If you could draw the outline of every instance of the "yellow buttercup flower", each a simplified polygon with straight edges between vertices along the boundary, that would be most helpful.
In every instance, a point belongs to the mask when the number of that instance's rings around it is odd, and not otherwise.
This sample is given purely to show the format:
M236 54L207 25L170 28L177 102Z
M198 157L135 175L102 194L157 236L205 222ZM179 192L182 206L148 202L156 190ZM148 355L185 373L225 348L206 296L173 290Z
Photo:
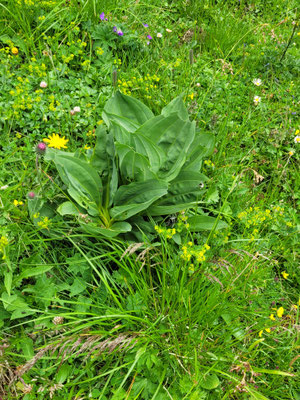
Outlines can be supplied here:
M270 328L266 328L265 331L269 333L271 332L271 329Z
M17 55L19 51L18 52L18 48L14 47L11 49L11 51L13 55Z
M284 312L284 308L283 307L279 307L281 308L277 309L277 315L280 319L282 317Z
M53 135L48 137L50 138L44 139L42 140L47 143L48 143L48 147L52 147L60 150L61 148L65 149L67 148L66 143L70 140L66 139L65 140L65 136L61 137L57 134L51 134Z
M284 279L287 279L289 275L290 274L286 273L286 271L284 271L281 273Z
M276 320L274 316L274 314L272 314L268 317L273 321L275 321Z

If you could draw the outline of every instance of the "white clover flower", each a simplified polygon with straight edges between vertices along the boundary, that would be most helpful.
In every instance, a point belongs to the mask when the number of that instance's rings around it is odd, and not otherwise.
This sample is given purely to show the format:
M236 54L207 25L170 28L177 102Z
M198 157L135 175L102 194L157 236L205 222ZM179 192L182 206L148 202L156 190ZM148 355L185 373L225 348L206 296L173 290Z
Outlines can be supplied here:
M73 109L73 110L75 113L79 113L81 110L79 106L75 106Z
M259 79L255 79L252 81L254 85L259 86L261 86L262 82L261 79L257 78Z
M157 37L160 38L162 38L162 34L161 33L157 33Z
M298 136L295 136L294 141L296 144L299 143L300 143L300 136L296 135Z
M258 105L261 101L261 97L257 96L256 97L255 95L253 100L255 105Z
M48 82L42 81L40 83L40 87L42 88L46 88L48 86L47 83Z

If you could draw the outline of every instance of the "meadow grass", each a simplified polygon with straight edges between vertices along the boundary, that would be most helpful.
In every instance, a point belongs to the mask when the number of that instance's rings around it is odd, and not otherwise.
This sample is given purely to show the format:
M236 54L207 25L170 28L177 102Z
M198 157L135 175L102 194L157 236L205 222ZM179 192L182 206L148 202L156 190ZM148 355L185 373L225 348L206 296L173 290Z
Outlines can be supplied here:
M299 399L299 255L298 250L299 166L299 47L298 10L296 1L193 1L177 2L107 1L7 0L0 3L1 112L0 161L0 218L1 292L0 397L7 399L153 399L277 399ZM201 132L214 134L213 153L203 161L201 171L208 177L199 207L152 221L159 226L153 236L141 235L141 241L120 237L108 239L80 231L77 218L58 216L55 210L66 197L66 191L53 164L35 153L37 143L55 133L67 139L67 151L86 153L95 145L95 129L103 125L102 114L104 105L117 90L140 100L156 114L176 96L182 95L190 116ZM184 218L196 214L215 216L227 223L227 228L192 232ZM31 216L29 192L45 204L47 220ZM114 86L112 80L113 72L118 77ZM113 31L114 26L124 34L120 35ZM81 111L69 113L79 106Z

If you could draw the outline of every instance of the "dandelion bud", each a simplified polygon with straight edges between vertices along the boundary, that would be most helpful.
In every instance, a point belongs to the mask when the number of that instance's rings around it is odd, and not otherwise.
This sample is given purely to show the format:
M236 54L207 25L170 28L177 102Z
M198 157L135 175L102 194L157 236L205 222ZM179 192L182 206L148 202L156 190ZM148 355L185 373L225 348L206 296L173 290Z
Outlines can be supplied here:
M36 194L32 191L28 193L28 196L27 194L28 199L34 199L36 195Z
M47 147L45 143L41 142L36 146L36 150L37 154L43 155L45 152Z
M40 87L42 88L46 88L48 86L47 83L48 82L43 81L40 83Z

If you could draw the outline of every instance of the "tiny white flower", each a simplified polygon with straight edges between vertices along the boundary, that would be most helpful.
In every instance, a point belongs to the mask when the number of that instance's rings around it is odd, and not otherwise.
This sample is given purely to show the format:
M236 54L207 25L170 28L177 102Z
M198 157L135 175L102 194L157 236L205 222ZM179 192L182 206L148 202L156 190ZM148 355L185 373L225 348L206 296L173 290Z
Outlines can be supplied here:
M261 97L257 96L254 96L254 100L253 100L255 105L258 105L261 101Z
M294 141L296 143L300 143L300 136L295 136Z
M169 34L170 33L173 31L170 29L166 28L166 30Z
M46 88L48 86L47 83L48 82L42 81L40 83L40 87L42 88Z
M196 83L196 86L199 87L202 85L200 83Z
M81 110L79 106L75 106L73 109L73 110L75 113L79 113Z
M0 189L0 190L4 190L8 188L10 186L7 185L3 185L5 186L1 186Z
M71 111L70 109L70 114L73 116L75 113L76 112L72 109Z
M261 79L257 78L259 79L255 79L252 81L254 85L259 86L261 86L262 82Z
M162 34L161 33L157 33L157 37L160 38L162 38Z

